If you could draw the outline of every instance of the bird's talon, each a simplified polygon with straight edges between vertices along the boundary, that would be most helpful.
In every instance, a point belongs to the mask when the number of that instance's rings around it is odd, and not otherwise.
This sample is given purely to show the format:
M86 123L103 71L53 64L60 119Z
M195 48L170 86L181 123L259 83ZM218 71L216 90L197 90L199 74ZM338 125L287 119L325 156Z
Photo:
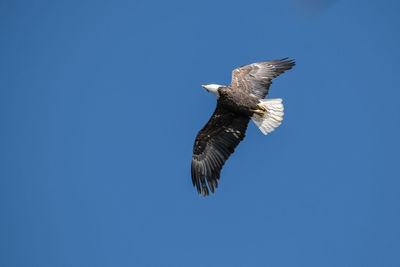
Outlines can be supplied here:
M262 110L254 110L253 112L259 115L264 115L264 111Z
M257 106L260 110L265 111L266 111L266 108L263 106L259 104L257 104Z

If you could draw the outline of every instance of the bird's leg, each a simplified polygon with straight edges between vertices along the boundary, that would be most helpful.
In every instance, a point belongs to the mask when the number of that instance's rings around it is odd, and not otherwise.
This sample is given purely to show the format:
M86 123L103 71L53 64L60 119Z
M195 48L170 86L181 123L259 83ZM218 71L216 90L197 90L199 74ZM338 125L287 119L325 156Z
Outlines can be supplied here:
M257 104L257 106L260 110L265 111L266 111L266 108L263 106L259 104Z
M264 115L264 111L259 109L255 110L253 110L253 112L261 116Z

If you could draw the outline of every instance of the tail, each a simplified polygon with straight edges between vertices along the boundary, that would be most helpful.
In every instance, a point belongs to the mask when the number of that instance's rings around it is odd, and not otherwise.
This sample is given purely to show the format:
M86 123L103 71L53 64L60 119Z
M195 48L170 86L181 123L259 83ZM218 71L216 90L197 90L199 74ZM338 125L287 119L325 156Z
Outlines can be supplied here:
M284 111L283 113L284 107L282 103L282 99L264 99L260 100L259 105L265 108L265 111L263 115L254 114L252 117L253 122L255 123L264 135L266 135L271 132L280 125L283 119Z

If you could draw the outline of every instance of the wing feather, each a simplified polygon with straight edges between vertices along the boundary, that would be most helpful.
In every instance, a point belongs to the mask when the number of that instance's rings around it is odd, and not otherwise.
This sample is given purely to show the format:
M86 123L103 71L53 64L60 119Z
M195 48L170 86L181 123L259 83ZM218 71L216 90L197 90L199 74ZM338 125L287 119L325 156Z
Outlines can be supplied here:
M197 188L198 193L205 196L209 195L210 190L213 194L218 185L221 170L225 162L234 151L238 144L243 140L250 118L238 115L222 107L221 105L217 104L216 110L208 122L198 134L195 141L193 152L191 167L191 173L193 185Z
M243 66L233 70L232 75L232 81L229 87L230 87L236 90L242 90L259 98L263 99L268 93L269 88L272 83L272 80L291 68L295 65L295 61L287 58L276 60L259 62L248 65Z

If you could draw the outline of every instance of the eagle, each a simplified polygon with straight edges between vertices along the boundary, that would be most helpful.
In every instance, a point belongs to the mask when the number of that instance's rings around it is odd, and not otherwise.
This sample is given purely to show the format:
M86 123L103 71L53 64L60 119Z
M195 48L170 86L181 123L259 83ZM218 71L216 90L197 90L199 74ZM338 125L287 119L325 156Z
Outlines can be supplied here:
M221 170L226 161L238 145L244 139L250 118L254 122L265 136L281 124L284 115L283 108L282 99L264 99L268 92L273 79L286 71L291 69L295 64L294 59L282 58L284 59L257 62L249 65L245 65L233 70L231 85L225 86L216 84L202 85L207 91L212 93L217 99L217 103L215 111L207 123L198 133L194 143L192 160L191 165L191 175L193 184L200 195L207 196L217 188L220 177Z

